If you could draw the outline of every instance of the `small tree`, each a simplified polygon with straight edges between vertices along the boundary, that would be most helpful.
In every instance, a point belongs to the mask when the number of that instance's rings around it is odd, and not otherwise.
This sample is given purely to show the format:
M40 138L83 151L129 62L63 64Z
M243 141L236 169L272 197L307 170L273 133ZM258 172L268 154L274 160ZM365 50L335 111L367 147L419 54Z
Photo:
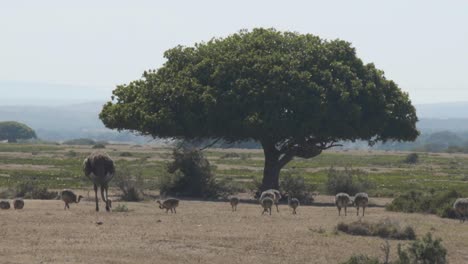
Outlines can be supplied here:
M8 142L17 142L18 139L26 139L37 138L35 131L31 128L24 124L17 122L11 121L8 121L4 122L0 122L0 140L8 140Z
M160 190L162 194L179 195L191 197L214 198L221 194L218 193L219 189L211 170L209 162L204 156L202 152L195 149L191 149L182 147L173 150L173 161L167 165L167 170L170 175L166 175L162 182Z

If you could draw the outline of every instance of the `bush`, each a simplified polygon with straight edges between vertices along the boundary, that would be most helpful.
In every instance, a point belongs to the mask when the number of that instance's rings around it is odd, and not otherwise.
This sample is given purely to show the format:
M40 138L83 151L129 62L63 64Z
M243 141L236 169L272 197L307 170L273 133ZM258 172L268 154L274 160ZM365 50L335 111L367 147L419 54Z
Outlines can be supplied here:
M365 192L370 189L375 188L375 183L369 180L365 172L361 170L357 170L346 168L343 170L338 170L331 167L328 171L328 177L326 185L328 193L334 195L341 192L347 193L351 195L354 195L359 192Z
M312 195L316 188L316 186L309 184L305 181L304 177L300 176L295 176L290 172L285 171L282 177L281 184L281 188L283 192L292 198L297 198L303 204L311 204L314 199Z
M71 150L66 153L65 154L66 157L77 157L78 155L78 153L76 151L72 150Z
M453 204L457 198L463 197L458 191L451 190L441 192L427 193L411 191L396 198L386 207L387 210L392 211L411 213L416 212L435 214L441 217L448 218L458 218L453 208Z
M105 145L101 143L96 143L98 144L94 144L92 148L95 149L102 149L107 147Z
M130 157L134 155L130 152L122 152L118 155L121 157Z
M36 185L30 181L22 183L21 182L18 186L17 184L16 190L15 197L22 197L28 199L40 199L45 200L56 199L58 196L58 192L49 192L47 188L45 187L40 187Z
M365 255L354 255L347 261L346 262L342 262L342 264L379 264L379 260L376 258L369 257Z
M215 198L227 196L233 193L233 190L223 181L217 183L212 172L208 159L206 159L201 151L183 147L174 149L172 155L173 161L167 165L167 171L169 174L164 175L161 179L160 188L160 192L165 195L181 196L203 198Z
M404 240L415 240L416 236L414 229L410 226L406 226L405 228L401 228L398 222L388 220L384 220L377 223L373 223L363 222L359 221L348 224L343 223L339 223L336 228L337 230L351 235L368 236L377 236L382 238Z
M128 212L129 210L126 204L120 204L116 207L114 207L116 208L111 211L115 212Z
M405 250L402 249L401 245L398 245L398 258L397 264L411 264L415 263L434 264L443 264L447 263L446 257L447 251L441 243L441 238L433 240L431 234L427 233L421 240L416 240Z
M416 153L411 153L407 155L404 161L406 163L411 164L415 164L419 162L419 155Z
M227 153L225 154L221 156L220 155L220 159L231 159L240 158L240 155L236 153Z
M143 188L144 184L141 171L138 169L132 171L129 167L123 166L117 170L114 181L122 193L120 198L125 201L133 201L137 202L143 200L143 193L141 189Z

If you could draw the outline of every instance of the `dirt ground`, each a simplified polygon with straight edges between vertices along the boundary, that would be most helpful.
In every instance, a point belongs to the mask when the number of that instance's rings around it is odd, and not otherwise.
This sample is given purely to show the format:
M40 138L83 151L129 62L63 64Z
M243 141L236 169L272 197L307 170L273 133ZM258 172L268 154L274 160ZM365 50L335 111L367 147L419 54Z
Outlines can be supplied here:
M380 247L384 240L377 238L352 236L334 232L335 225L341 221L348 222L356 221L355 209L350 209L347 217L343 216L339 217L335 207L302 206L298 210L298 214L294 216L286 205L280 205L280 213L275 212L271 215L261 215L261 206L254 204L239 204L237 212L232 212L229 204L222 202L182 201L176 214L167 214L156 206L156 202L126 203L130 212L94 212L94 202L86 201L72 205L70 210L64 211L62 202L57 200L48 201L26 200L24 210L0 210L0 263L224 263L338 263L347 259L353 254L362 253L382 258ZM365 219L372 222L387 218L414 226L419 237L431 230L436 237L443 237L443 243L448 249L450 263L468 263L468 223L462 224L455 220L443 219L430 215L393 213L387 212L382 208L368 208ZM396 253L396 246L400 241L391 241L393 258ZM114 202L114 209L120 203Z

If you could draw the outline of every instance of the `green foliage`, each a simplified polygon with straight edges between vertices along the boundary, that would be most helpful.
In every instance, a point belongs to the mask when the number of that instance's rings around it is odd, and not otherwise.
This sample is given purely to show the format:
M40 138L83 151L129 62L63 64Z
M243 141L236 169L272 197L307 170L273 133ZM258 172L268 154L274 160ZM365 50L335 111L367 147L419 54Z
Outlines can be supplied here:
M339 231L349 234L353 235L366 236L377 236L383 238L389 239L408 240L412 240L416 239L416 235L413 227L409 226L402 228L397 221L391 221L387 219L381 221L377 223L371 223L363 221L359 221L350 223L339 223L336 228Z
M352 169L345 167L345 170L338 170L332 167L328 170L327 177L327 181L326 185L328 193L334 195L341 192L347 193L350 195L354 195L359 192L365 192L375 187L375 183L369 180L366 173L364 171L356 169Z
M421 240L417 240L410 244L406 250L402 249L401 245L398 245L398 254L399 260L394 264L443 264L447 263L446 257L447 251L442 244L442 240L440 238L433 240L431 233L427 233Z
M71 158L79 156L78 155L78 153L76 151L72 150L68 151L65 155L67 157L71 157Z
M88 138L80 138L78 139L74 139L65 141L61 144L68 145L93 145L97 143L93 140Z
M129 212L129 210L126 204L119 204L119 205L115 207L112 211L115 212Z
M296 176L292 174L294 173L288 172L284 172L282 176L281 185L281 190L288 196L292 198L297 198L303 204L311 204L314 199L311 193L316 190L316 186L310 184L306 182L304 176Z
M405 194L401 195L393 200L389 205L385 208L390 211L395 211L411 213L416 212L435 214L441 217L450 218L457 218L455 212L453 208L453 204L457 198L462 197L462 195L454 190L448 191L436 192L432 194L414 191L409 192Z
M371 257L364 255L360 254L362 255L355 255L345 262L342 262L342 264L379 264L379 260L376 258Z
M415 164L419 162L419 155L416 153L411 153L407 155L404 161L406 163L411 164Z
M8 142L15 142L19 139L26 139L37 138L35 131L31 128L24 124L18 122L10 121L6 121L4 122L0 122L0 140L8 140Z
M227 185L221 186L227 182L216 182L215 178L212 172L208 159L206 159L201 151L185 148L173 149L173 161L168 164L167 167L168 174L161 178L160 192L166 195L207 198L216 198L222 196L226 196L232 193Z

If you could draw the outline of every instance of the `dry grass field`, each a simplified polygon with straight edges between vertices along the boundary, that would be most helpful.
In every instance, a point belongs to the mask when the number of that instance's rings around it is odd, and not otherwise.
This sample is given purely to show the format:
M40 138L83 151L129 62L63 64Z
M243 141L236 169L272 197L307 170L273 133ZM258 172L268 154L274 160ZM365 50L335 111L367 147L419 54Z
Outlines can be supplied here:
M230 204L221 202L182 201L176 214L167 214L156 206L155 202L128 203L114 202L114 208L120 204L125 204L130 212L95 212L93 202L88 199L78 204L72 204L70 210L64 211L62 202L58 200L45 201L35 200L27 200L24 210L0 210L0 263L224 263L340 263L356 253L361 253L382 258L380 247L384 241L380 238L352 236L335 232L334 228L339 221L349 222L356 221L355 209L350 209L347 217L337 215L336 207L303 206L298 209L298 214L294 216L286 205L281 205L279 214L275 212L270 216L261 214L261 206L254 204L239 204L237 212L231 212ZM375 222L387 218L399 222L403 225L411 224L419 237L429 231L443 239L443 244L448 250L449 263L468 263L468 224L431 215L394 213L385 211L381 206L367 209L366 221ZM392 240L392 255L395 259L397 244L408 242ZM324 201L332 197L319 197Z

